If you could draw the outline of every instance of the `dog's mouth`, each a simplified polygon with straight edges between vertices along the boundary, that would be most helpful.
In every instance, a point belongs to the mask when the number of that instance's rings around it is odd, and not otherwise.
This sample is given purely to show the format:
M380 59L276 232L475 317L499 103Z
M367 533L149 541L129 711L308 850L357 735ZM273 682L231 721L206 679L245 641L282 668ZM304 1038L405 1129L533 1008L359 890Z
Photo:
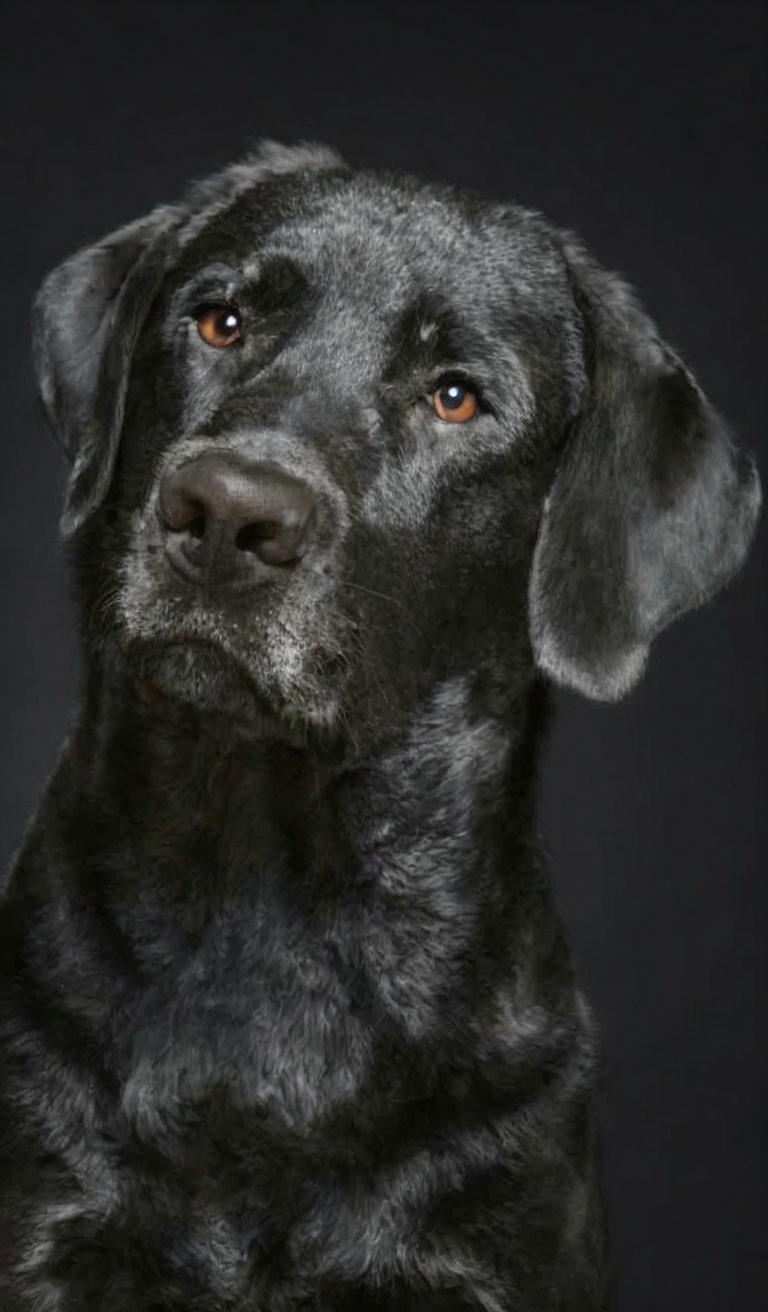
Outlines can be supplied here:
M308 731L320 730L326 734L336 719L339 697L338 689L344 666L339 656L324 649L319 642L308 643L301 670L290 676L265 654L260 661L245 660L216 639L182 631L166 635L128 639L121 646L145 693L160 712L189 711L225 719L248 734L288 737L303 741Z
M261 725L266 718L293 727L324 727L334 724L343 704L357 620L340 606L330 572L295 578L290 589L264 587L249 601L247 597L208 599L204 604L173 586L164 573L158 578L151 555L139 551L124 582L116 610L116 636L124 656L140 679L177 706L226 717L243 725Z
M192 634L179 633L167 637L148 640L127 641L123 646L124 653L136 668L140 678L175 700L212 701L211 709L220 703L225 689L229 695L225 700L235 699L239 702L244 699L261 703L265 709L271 709L268 698L243 664L213 640Z

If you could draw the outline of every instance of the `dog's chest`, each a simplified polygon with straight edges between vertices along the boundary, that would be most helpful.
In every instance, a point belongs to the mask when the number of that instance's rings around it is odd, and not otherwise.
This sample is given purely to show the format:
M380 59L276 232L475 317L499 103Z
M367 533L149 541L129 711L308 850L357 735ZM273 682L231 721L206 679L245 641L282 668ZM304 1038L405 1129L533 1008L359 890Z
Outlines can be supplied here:
M356 1154L350 1131L371 1059L369 1027L351 1012L349 997L334 970L318 955L291 959L290 945L283 941L279 961L261 960L258 969L241 958L236 976L230 983L230 960L199 962L172 990L159 988L142 999L123 1042L124 1076L114 1118L80 1172L84 1208L69 1224L72 1240L58 1224L50 1232L60 1253L91 1244L95 1225L101 1247L118 1250L126 1235L136 1236L161 1271L197 1271L196 1279L222 1297L240 1297L276 1251L291 1247L290 1266L313 1269L316 1229L335 1225L327 1205L341 1154L354 1174ZM40 1234L50 1233L45 1216ZM330 1252L332 1236L320 1246ZM352 1239L347 1219L345 1243Z
M139 999L122 1056L123 1077L120 1112L139 1139L171 1147L173 1139L184 1139L184 1125L225 1115L232 1121L274 1122L286 1134L304 1134L337 1103L353 1097L362 1077L370 1046L370 1031L356 1011L356 1002L322 950L311 951L276 934L274 943L246 944L240 939L200 955L175 981L165 981Z
M408 1239L411 1184L396 1185L393 1198L376 1180L399 1151L419 1082L415 1052L427 1032L436 1034L445 1021L445 990L462 921L459 915L440 933L430 902L399 916L377 903L335 911L332 921L311 915L263 885L250 904L212 920L210 929L191 947L191 922L180 926L148 889L132 927L145 971L153 980L111 1015L111 1061L119 1090L109 1115L94 1114L88 1156L75 1166L83 1192L83 1214L72 1221L74 1244L122 1247L126 1235L136 1236L161 1269L194 1270L223 1297L240 1297L245 1283L271 1263L270 1253L285 1252L290 1267L313 1277L370 1261L374 1235L380 1262L393 1268ZM55 1230L57 1247L70 1243L58 1223L52 1230L43 1216L41 1252ZM410 860L400 878L413 878Z

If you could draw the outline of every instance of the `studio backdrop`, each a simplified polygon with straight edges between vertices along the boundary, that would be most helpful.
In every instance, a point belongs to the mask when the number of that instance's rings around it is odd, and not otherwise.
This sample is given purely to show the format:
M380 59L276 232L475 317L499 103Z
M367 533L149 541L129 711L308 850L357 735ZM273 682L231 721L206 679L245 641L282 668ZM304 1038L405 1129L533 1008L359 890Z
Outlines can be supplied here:
M71 251L180 193L188 181L234 159L259 137L328 141L354 164L408 171L520 202L579 234L603 264L623 272L660 326L768 477L765 385L765 9L746 0L684 5L375 5L146 5L94 5L24 5L6 18L2 55L2 257L4 297L0 443L2 508L0 701L4 728L0 844L7 865L69 726L77 680L77 656L66 569L57 534L65 467L36 403L30 358L29 305L41 277ZM541 823L562 913L603 1032L605 1172L623 1312L749 1312L764 1307L768 1275L766 952L768 892L766 548L762 530L743 574L716 602L686 617L656 643L645 679L625 701L609 706L562 693L545 769Z

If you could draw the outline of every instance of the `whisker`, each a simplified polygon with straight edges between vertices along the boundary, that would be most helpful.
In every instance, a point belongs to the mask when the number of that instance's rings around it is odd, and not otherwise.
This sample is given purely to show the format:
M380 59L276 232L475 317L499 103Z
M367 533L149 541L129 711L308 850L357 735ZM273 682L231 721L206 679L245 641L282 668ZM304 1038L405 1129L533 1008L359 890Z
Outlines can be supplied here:
M340 580L342 586L346 588L350 588L388 601L397 606L402 607L403 603L399 600L389 595L346 580Z

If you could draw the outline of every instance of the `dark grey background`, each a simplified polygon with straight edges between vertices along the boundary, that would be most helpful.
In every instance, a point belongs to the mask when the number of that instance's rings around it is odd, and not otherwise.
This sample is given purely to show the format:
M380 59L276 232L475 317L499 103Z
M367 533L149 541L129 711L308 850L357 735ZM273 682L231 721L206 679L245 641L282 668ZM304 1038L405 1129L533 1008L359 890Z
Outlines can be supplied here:
M257 135L328 140L355 162L404 169L516 199L579 231L605 264L620 268L641 291L646 304L767 472L764 374L766 335L764 144L766 19L762 6L737 0L668 6L537 4L533 13L512 4L357 8L210 2L133 6L121 13L104 5L28 5L5 22L2 62L2 468L1 561L3 634L0 695L5 733L0 849L10 855L67 728L77 667L65 574L55 535L63 466L36 412L29 360L28 302L42 274L74 248L177 194L186 181L230 161ZM612 708L564 696L546 773L543 818L559 897L605 1033L607 1088L603 1107L607 1179L625 1312L756 1312L768 1305L766 978L767 720L766 552L764 531L742 577L716 603L682 621L657 644L649 674L628 701Z

